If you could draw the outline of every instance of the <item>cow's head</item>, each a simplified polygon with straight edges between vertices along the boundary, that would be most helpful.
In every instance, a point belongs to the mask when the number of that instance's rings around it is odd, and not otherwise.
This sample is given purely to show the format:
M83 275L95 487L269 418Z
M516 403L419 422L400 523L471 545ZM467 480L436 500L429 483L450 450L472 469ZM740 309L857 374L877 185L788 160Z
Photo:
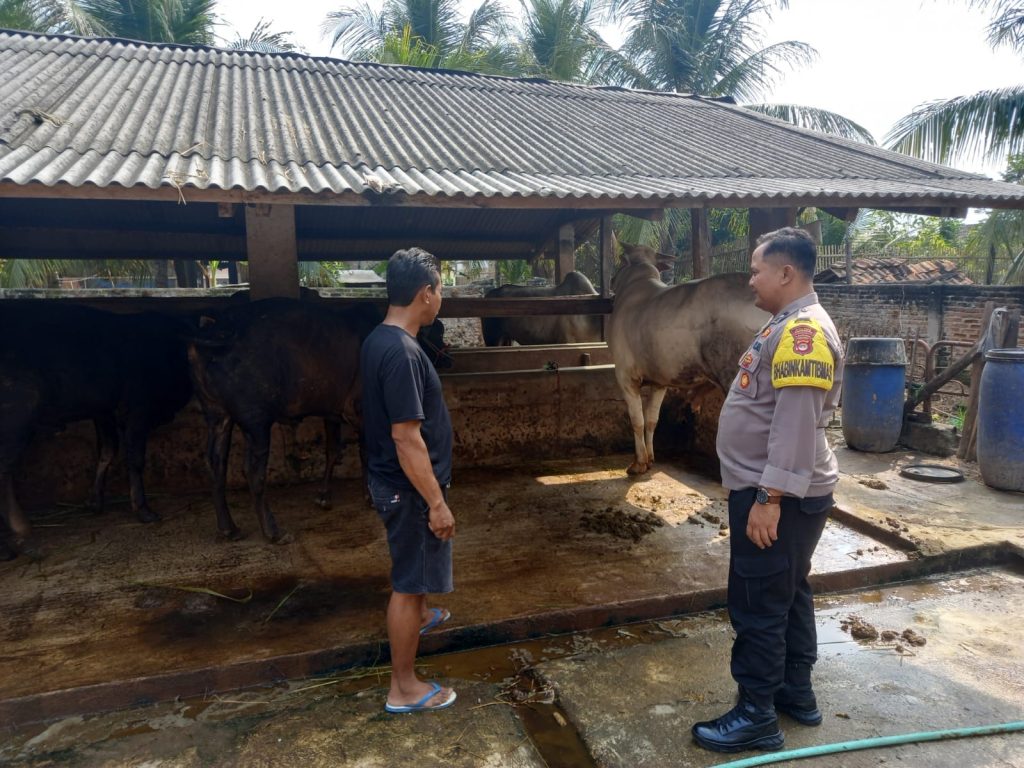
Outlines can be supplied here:
M616 240L616 243L621 251L620 266L612 280L612 290L617 293L628 282L639 278L652 279L659 279L662 272L672 270L676 259L673 255L659 253L652 248L642 245L633 245Z
M440 370L453 367L453 359L449 353L450 348L444 339L444 325L439 319L435 319L432 325L421 328L418 338L421 348L425 351L436 369Z

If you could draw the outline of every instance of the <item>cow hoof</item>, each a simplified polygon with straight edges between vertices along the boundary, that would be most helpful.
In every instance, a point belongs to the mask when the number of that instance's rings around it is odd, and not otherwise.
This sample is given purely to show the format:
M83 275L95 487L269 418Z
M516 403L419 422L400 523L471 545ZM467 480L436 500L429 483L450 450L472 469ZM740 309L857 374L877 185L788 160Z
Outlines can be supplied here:
M4 562L16 559L18 556L19 552L4 542L0 542L0 562Z
M332 500L324 496L319 496L321 497L317 497L316 502L317 506L324 510L328 510L332 509Z
M24 538L15 543L18 550L32 561L37 562L44 559L45 554L41 546L33 538Z
M162 517L157 513L153 512L149 507L143 507L138 510L137 515L139 521L143 523L152 523L161 521Z
M276 545L287 545L294 542L294 536L289 533L279 533L275 538L267 538L269 542Z
M241 530L235 527L227 531L218 530L218 540L223 541L230 541L234 542L243 540L245 538L245 534Z
M638 475L645 474L648 470L648 466L635 461L627 468L627 474L632 475Z

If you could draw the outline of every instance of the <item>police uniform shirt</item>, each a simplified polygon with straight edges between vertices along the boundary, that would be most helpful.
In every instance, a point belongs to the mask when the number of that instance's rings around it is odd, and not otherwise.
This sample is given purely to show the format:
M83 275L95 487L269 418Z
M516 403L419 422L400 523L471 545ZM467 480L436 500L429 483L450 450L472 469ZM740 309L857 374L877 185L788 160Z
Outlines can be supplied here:
M732 491L759 486L781 490L785 494L801 498L827 495L832 492L838 480L837 462L823 431L839 401L843 371L842 343L829 316L813 292L789 304L763 327L739 361L739 369L721 411L717 440L723 486Z

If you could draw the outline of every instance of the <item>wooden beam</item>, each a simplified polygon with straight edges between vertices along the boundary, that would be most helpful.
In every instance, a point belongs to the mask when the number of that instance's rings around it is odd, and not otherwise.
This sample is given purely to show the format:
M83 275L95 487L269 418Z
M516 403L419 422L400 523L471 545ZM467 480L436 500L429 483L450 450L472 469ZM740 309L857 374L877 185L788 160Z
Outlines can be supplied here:
M543 297L539 298L446 298L442 304L440 317L504 317L571 314L594 315L611 314L612 298L591 297Z
M247 259L249 270L250 299L255 300L272 297L299 298L298 266L298 256L295 229L295 211L292 205L275 205L259 204L245 208Z
M120 229L80 229L41 227L0 227L1 255L8 258L103 259L177 257L228 260L246 260L246 240L244 235L179 231L163 231ZM530 241L475 238L411 237L349 238L298 238L297 248L299 260L360 261L364 255L371 254L383 259L412 242L447 260L446 252L458 253L455 258L526 258L534 248Z
M611 293L611 280L614 267L614 255L612 221L612 216L606 216L601 218L599 247L600 257L600 283L599 292L601 297L608 297Z
M707 278L711 273L711 240L706 209L694 208L691 212L692 271L692 279Z
M653 211L650 199L615 197L584 198L476 196L378 195L373 201L357 193L309 192L303 193L209 189L179 188L169 184L154 189L143 185L125 188L120 186L98 187L91 185L76 187L64 184L50 186L40 183L20 184L0 181L0 197L29 198L158 200L185 204L193 202L284 203L299 205L417 207L446 208L568 210L615 212ZM879 209L914 209L937 208L953 210L949 197L937 195L895 199L883 196L848 196L807 194L784 199L787 204L796 207L817 207L826 209L846 206ZM712 207L717 208L746 208L778 205L780 201L775 195L754 194L717 196L698 193L666 198L660 208ZM955 200L955 206L1024 210L1024 190L1017 199L1007 199L1005 195L964 195Z
M574 271L575 267L575 226L571 223L566 223L559 228L559 242L558 257L556 261L556 283L560 284L568 273Z

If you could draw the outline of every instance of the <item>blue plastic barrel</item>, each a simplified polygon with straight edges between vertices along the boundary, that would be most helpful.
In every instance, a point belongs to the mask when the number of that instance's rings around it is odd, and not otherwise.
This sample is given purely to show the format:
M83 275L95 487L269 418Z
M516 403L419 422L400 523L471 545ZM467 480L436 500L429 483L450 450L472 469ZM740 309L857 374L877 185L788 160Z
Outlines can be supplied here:
M986 363L981 376L977 418L977 457L980 471L985 483L994 488L1015 491L1024 491L1024 349L992 349L985 354Z
M899 338L852 338L848 343L842 394L842 423L844 437L848 446L857 450L871 452L883 452L895 449L902 430L906 360L904 341Z

